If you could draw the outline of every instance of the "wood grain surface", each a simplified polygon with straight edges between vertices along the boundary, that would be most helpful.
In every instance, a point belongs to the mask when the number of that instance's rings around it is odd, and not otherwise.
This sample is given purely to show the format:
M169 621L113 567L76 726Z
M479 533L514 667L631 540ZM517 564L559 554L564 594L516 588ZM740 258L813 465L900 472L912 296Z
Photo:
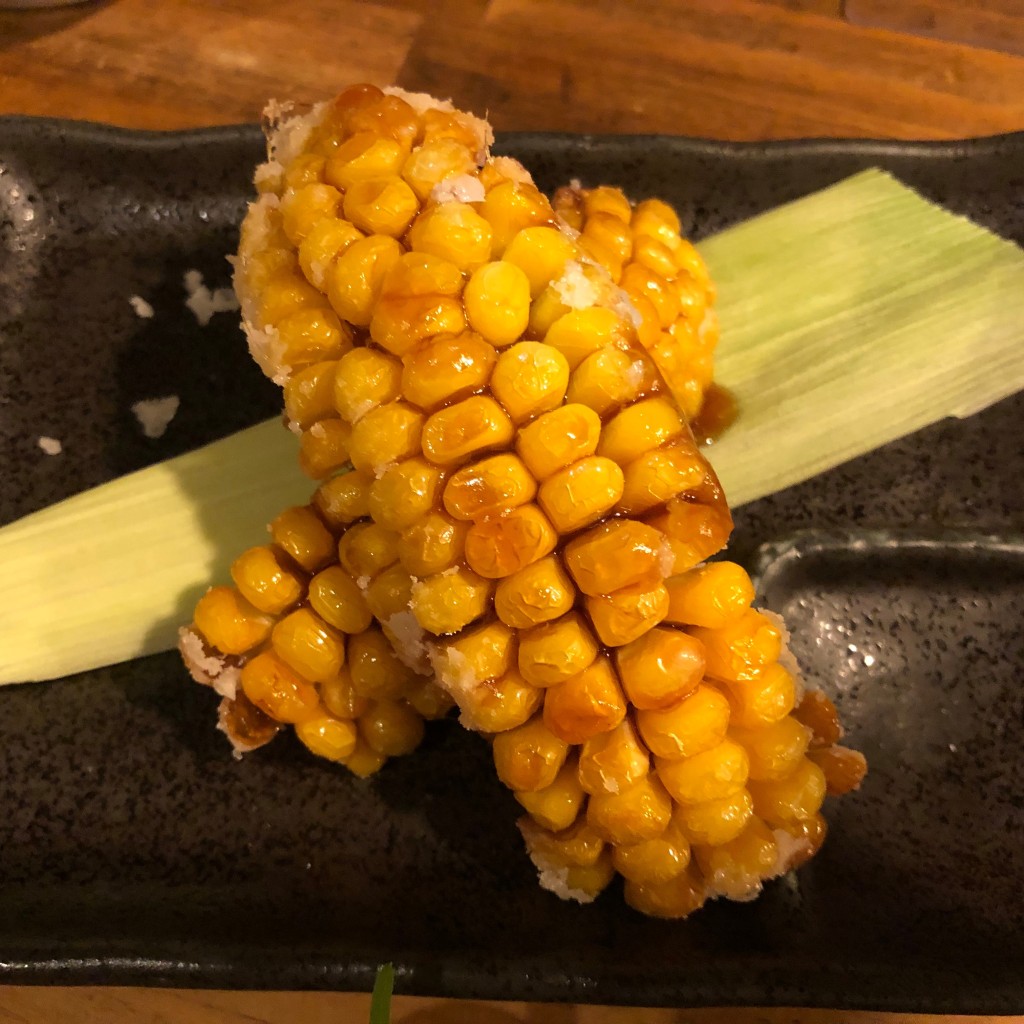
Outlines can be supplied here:
M0 11L0 112L80 118L142 128L165 129L254 121L268 97L315 100L352 81L367 80L441 94L490 117L496 128L638 133L660 132L726 139L759 139L816 136L952 138L1024 129L1024 0L555 0L400 0L391 3L354 0L218 0L96 0L53 10ZM339 993L263 993L127 989L0 987L0 1024L344 1024L367 1021L368 996ZM1017 1018L916 1016L819 1010L660 1010L466 1002L397 998L394 1024L950 1024L992 1024Z

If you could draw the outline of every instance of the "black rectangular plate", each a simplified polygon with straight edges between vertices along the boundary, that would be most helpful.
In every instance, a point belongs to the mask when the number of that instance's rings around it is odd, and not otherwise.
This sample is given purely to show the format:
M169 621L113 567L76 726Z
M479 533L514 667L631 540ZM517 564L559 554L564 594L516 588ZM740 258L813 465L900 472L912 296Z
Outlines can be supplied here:
M738 512L732 555L763 570L766 600L789 614L809 677L833 693L874 768L862 792L831 807L831 839L818 860L750 905L716 904L681 924L646 920L627 909L615 887L590 908L563 903L538 888L513 824L518 806L494 778L486 745L451 721L432 727L424 747L364 784L284 740L236 764L213 726L215 697L190 682L172 653L62 681L0 689L0 982L367 988L380 961L394 960L403 993L659 1005L748 1004L986 1013L1024 1011L1024 723L1021 704L1024 495L1023 401L1018 395L964 422L945 422ZM253 126L167 135L10 117L0 125L0 523L276 413L279 397L251 363L232 313L201 328L183 304L182 274L198 267L211 287L224 285L261 138ZM927 195L1018 241L1024 240L1024 135L952 144L821 142L733 145L659 137L598 138L514 134L499 147L524 159L547 190L573 177L669 198L697 237L873 165L886 167ZM180 394L181 409L162 439L146 440L129 410L134 400ZM49 458L36 447L39 434L61 438L64 454ZM136 293L154 305L154 319L138 319L127 302Z

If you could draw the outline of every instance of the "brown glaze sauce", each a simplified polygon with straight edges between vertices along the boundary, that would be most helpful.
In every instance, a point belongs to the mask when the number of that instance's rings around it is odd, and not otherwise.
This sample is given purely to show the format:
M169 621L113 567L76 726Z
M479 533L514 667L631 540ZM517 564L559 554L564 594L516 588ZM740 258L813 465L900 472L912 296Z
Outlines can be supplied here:
M706 391L700 410L691 424L691 428L698 446L712 445L737 419L739 412L739 404L734 394L717 383L712 383Z

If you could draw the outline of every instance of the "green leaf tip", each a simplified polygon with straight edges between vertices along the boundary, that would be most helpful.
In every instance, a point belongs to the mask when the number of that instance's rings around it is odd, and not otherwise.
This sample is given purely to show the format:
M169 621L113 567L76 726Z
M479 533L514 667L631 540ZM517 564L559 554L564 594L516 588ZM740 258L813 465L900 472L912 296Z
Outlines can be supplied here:
M372 993L369 1020L369 1024L389 1024L391 1000L394 987L395 971L392 963L386 963L378 969Z

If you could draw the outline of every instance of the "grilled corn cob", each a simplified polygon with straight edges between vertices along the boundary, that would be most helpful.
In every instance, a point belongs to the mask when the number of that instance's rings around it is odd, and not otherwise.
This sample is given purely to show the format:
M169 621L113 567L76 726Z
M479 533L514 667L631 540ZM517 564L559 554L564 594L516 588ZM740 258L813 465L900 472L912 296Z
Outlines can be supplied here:
M750 898L768 878L813 853L825 833L818 810L826 791L855 787L864 766L829 743L808 757L814 729L790 714L798 686L780 662L783 635L770 618L750 608L750 582L737 565L700 565L724 546L732 523L720 486L688 430L708 383L716 331L708 276L669 208L652 200L633 209L617 189L563 190L552 207L517 162L487 156L487 125L427 98L358 87L272 133L271 160L256 177L262 194L244 223L235 278L253 356L284 387L287 421L301 435L303 468L322 483L312 506L297 513L311 531L287 558L315 576L287 590L293 604L261 608L243 588L205 599L187 639L203 657L238 658L246 720L265 713L264 733L290 722L309 747L341 761L355 757L338 728L316 727L343 658L374 620L408 673L383 699L411 702L409 687L428 687L428 673L460 707L465 725L491 735L497 773L528 812L520 826L544 884L576 899L592 899L618 871L626 877L627 900L646 913L683 917L711 895ZM204 622L219 615L226 624L220 633Z

